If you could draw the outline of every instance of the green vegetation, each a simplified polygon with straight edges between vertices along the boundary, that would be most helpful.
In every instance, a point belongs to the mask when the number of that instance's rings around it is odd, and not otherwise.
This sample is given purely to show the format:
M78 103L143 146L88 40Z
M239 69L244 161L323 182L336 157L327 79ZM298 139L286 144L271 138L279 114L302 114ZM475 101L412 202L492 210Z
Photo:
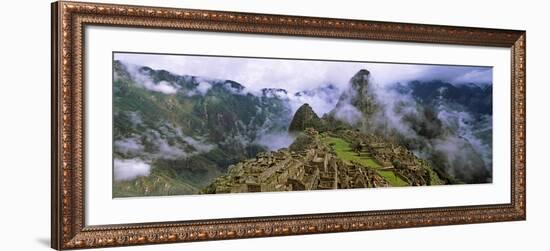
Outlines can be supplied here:
M193 194L197 194L198 188L169 176L161 172L153 172L152 174L146 177L138 177L137 179L130 181L118 181L113 183L113 197L130 197L147 195L154 196L170 195Z
M336 152L337 156L349 164L355 162L370 168L377 169L376 171L393 186L408 186L409 184L396 175L393 171L389 170L381 170L382 166L375 161L370 155L369 153L364 151L359 154L357 152L353 151L351 146L348 142L343 139L329 136L323 137L323 141L331 146L334 151Z
M132 139L130 146L137 147L138 151L129 151L115 145L112 157L120 159L140 158L151 162L152 173L147 177L139 177L131 181L113 181L113 196L118 197L153 195L196 194L199 189L207 185L216 177L225 172L229 165L253 157L258 153L266 150L263 146L244 143L248 140L253 140L260 130L286 130L290 112L284 101L273 97L257 96L236 92L244 88L239 83L228 81L210 81L208 91L199 92L198 88L200 81L191 76L178 76L162 70L156 70L146 67L139 67L139 73L132 71L119 61L115 61L113 65L115 76L113 84L113 138L114 142ZM177 93L169 94L149 89L144 86L143 79L157 84L163 80L178 88ZM205 146L207 150L201 150L200 146ZM179 152L180 156L173 156Z
M392 171L390 170L377 170L378 174L380 175L393 186L396 187L409 186L409 184L408 183L404 181Z
M440 179L439 176L436 171L435 171L431 168L426 166L425 169L429 172L430 178L430 185L443 185L446 183Z
M413 155L408 144L402 143L397 133L395 143L378 136L376 128L367 134L335 117L338 107L351 104L367 117L372 116L379 108L368 86L369 72L361 69L351 80L352 86L349 91L343 92L334 110L320 118L308 104L303 104L292 116L288 100L273 94L281 90L262 89L262 95L247 93L239 83L227 80L210 80L192 76L178 76L166 71L142 67L136 71L115 60L114 67L115 75L113 85L113 158L122 160L141 159L150 164L151 174L146 177L134 177L131 181L113 181L113 197L119 197L196 194L228 171L228 166L254 159L259 154L275 147L264 143L263 135L273 132L290 132L295 139L288 149L296 154L310 150L319 150L332 161L331 166L344 168L340 174L351 175L353 186L370 187L428 185L455 183L437 163L446 163L445 155L430 156L426 161ZM431 138L437 136L443 126L433 111L426 109L422 116L402 119L418 130L418 134ZM176 89L172 92L163 92L150 86L160 85L162 81ZM261 162L269 166L282 159L276 158ZM372 120L360 121L362 129L369 127ZM307 134L309 128L316 129L311 135ZM281 184L301 188L292 183ZM465 149L474 150L465 143Z
M322 131L323 123L321 119L317 115L310 106L306 103L299 108L296 112L290 124L289 128L289 132L301 132L308 128L313 128L319 131Z
M339 157L346 162L350 164L353 162L356 162L362 165L372 168L382 168L367 152L361 152L360 156L355 152L352 149L349 143L343 139L329 136L323 138L324 142L329 144L333 148L337 155Z

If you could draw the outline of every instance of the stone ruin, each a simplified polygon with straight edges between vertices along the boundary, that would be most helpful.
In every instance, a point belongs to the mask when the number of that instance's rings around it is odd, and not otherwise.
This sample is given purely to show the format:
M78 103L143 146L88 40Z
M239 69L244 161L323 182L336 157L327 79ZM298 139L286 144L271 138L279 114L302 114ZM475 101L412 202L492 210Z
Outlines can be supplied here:
M404 181L413 186L417 186L432 185L429 170L430 168L427 162L415 156L411 151L400 145L389 143L390 141L378 136L371 134L364 134L351 130L346 130L336 135L342 137L350 142L359 141L361 147L360 151L368 152L382 167L385 170L391 170Z
M231 193L254 192L287 191L341 189L383 187L389 186L385 179L374 170L355 163L348 164L336 157L329 146L321 142L318 133L314 130L306 130L307 134L315 139L305 151L298 152L282 149L272 152L261 152L255 158L230 166L226 175L219 177L202 191L202 193Z
M390 143L382 138L371 134L365 134L351 130L345 130L331 136L340 137L349 142L359 142L358 154L362 152L368 153L382 168L376 169L355 162L347 163L339 158L329 145L322 142L320 133L309 127L304 131L309 143L303 150L295 151L284 148L277 151L264 152L260 153L254 158L230 166L227 174L217 178L208 186L200 192L205 193L231 193L310 190L339 189L364 188L386 187L390 185L386 179L379 174L377 170L391 171L409 185L414 186L433 185L429 165L426 161L418 158L411 152L402 146Z

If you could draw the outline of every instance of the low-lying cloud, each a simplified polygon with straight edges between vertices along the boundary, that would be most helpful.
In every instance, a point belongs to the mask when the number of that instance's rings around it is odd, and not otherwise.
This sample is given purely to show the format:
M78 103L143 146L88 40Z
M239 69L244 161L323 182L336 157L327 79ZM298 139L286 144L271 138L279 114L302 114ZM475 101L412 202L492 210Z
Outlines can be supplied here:
M166 127L169 129L164 129L162 135L158 130L150 129L144 134L146 140L151 146L150 153L142 153L148 155L152 158L161 159L183 159L198 154L208 152L215 148L214 144L207 143L182 134L181 129L172 127L166 124L162 128ZM166 137L169 136L170 140Z
M115 59L124 63L166 70L179 75L195 76L201 78L192 95L204 95L211 89L214 81L233 80L246 88L243 90L234 88L227 82L223 85L235 94L243 95L250 93L259 96L264 88L281 88L287 91L282 98L287 100L293 114L304 103L308 103L319 116L329 112L334 108L342 92L349 88L350 78L361 69L369 69L376 100L382 105L383 113L370 119L377 125L390 128L407 138L418 149L413 149L418 154L442 154L447 160L449 173L467 176L464 172L471 171L461 163L468 163L474 160L470 157L472 153L481 153L482 160L491 170L491 145L478 138L479 131L492 130L491 117L487 118L482 126L479 121L474 121L469 114L442 106L435 108L436 116L447 130L455 130L450 134L422 136L409 120L424 119L426 115L418 102L408 93L397 92L393 87L398 83L406 84L411 80L427 81L438 80L455 85L471 83L482 84L492 84L492 67L433 65L320 61L219 57L137 54L115 53ZM199 139L180 137L182 143L169 142L155 133L149 133L150 141L158 150L158 156L165 158L180 158L191 154L183 145L190 145L198 152L209 152L214 146ZM226 141L241 141L245 144L255 143L272 150L288 146L293 139L285 132L275 131L266 131L258 135L253 142L242 134L231 138L227 137ZM132 71L143 87L149 90L166 94L173 94L180 89L178 85L164 81L157 83L137 71ZM362 113L352 105L344 103L334 115L339 119L354 125L363 119ZM114 145L129 153L140 149L133 139L124 139ZM335 87L327 92L318 91L328 85ZM301 92L305 95L294 95ZM477 166L481 163L476 159Z
M285 131L282 131L278 132L272 132L260 135L254 142L255 143L264 147L265 147L271 151L275 151L280 149L283 148L287 148L295 140L295 136L292 135Z
M196 88L196 89L199 93L203 95L207 93L212 87L212 85L210 83L206 82L202 81L204 82L200 82Z
M362 121L363 120L363 116L361 112L354 106L348 103L345 103L340 106L339 106L334 114L335 118L336 118L351 125L356 125Z
M148 129L139 135L135 134L125 137L115 139L113 143L115 155L114 167L115 173L115 180L130 180L140 176L148 176L156 160L163 159L169 160L184 159L199 154L208 152L214 149L217 145L205 142L202 138L194 138L183 134L181 129L170 124L160 122L155 129ZM128 113L129 118L137 119L142 116L137 112ZM133 124L134 128L140 124Z
M151 165L148 163L138 158L132 159L114 159L114 181L123 181L132 180L138 177L145 176L149 176L151 169Z
M127 154L137 154L141 153L144 149L144 147L141 143L138 137L134 137L126 138L115 140L114 142L114 146L116 150L122 153Z
M121 53L115 53L115 60L119 60L127 65L147 66L158 70L163 69L179 75L188 75L211 79L235 81L245 87L247 91L235 90L235 94L241 94L252 93L259 96L263 88L281 88L286 90L292 100L308 102L317 113L324 114L332 104L326 97L314 96L293 97L294 93L306 90L313 90L330 84L335 86L334 92L338 93L348 87L349 79L361 69L368 69L377 81L378 85L384 85L407 81L412 79L426 81L437 79L453 84L491 82L492 78L492 67L453 66L414 64L403 64L359 62L323 61L311 60L244 58L213 56L195 56ZM145 79L143 86L150 90L170 94L177 92L178 86L171 83L153 83ZM195 94L204 93L210 88L206 85L199 85Z
M147 75L140 71L140 66L133 64L129 63L125 63L126 68L130 75L134 80L136 84L145 89L156 92L162 93L167 95L171 95L177 93L180 88L179 86L173 83L166 81L160 81L155 83L151 77Z
M190 145L199 153L209 152L215 148L215 145L207 143L203 141L200 141L188 136L183 136L182 138L186 143Z
M467 183L490 182L492 169L492 142L482 139L479 132L492 133L492 115L477 117L470 113L462 106L451 101L446 101L440 98L432 104L426 105L421 104L413 97L411 92L405 92L396 90L397 83L392 84L378 85L374 90L375 97L382 109L374 119L376 125L387 133L393 130L398 133L411 150L415 152L418 156L436 161L445 172L456 178ZM407 83L416 78L402 82Z

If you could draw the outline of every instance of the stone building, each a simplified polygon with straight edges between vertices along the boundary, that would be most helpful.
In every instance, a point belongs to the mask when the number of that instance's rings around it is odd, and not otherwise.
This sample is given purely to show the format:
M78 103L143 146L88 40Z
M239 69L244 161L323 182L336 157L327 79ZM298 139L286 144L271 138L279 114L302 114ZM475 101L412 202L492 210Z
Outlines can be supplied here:
M337 158L329 146L320 142L318 133L314 129L306 132L314 139L306 151L296 152L284 149L273 152L263 152L257 155L255 159L248 160L229 167L227 175L219 177L209 186L203 189L202 193L229 193L252 192L287 191L356 188L377 187L388 186L387 182L374 171L358 165L350 165Z

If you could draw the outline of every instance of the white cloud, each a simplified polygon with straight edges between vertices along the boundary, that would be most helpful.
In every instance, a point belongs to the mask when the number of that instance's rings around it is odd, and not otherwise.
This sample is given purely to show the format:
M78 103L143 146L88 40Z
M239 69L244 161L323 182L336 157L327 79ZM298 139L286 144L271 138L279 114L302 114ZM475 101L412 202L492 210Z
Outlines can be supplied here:
M148 90L158 92L169 95L177 93L179 86L178 86L166 81L160 81L156 83L148 76L140 72L139 69L142 65L139 65L131 63L125 63L126 68L132 77L138 85Z
M194 148L200 153L208 152L215 148L215 145L206 143L195 139L191 137L187 136L185 136L184 135L183 140Z
M415 101L411 95L396 92L386 88L398 82L406 82L414 80L428 81L441 80L452 84L475 83L492 84L492 67L435 65L386 63L341 62L327 61L293 60L223 57L188 56L115 53L115 59L127 64L143 66L170 71L175 74L196 76L199 84L192 95L206 94L215 80L234 80L247 89L233 88L228 83L224 86L236 94L246 95L246 93L259 94L263 88L281 88L288 91L287 98L293 112L304 103L308 102L320 116L334 108L341 92L347 90L350 84L349 80L361 69L367 69L371 74L371 83L378 100L384 107L384 113L374 118L378 122L393 128L410 139L421 140L426 144L421 146L456 156L468 156L472 152L468 147L456 148L457 144L463 141L469 134L461 132L460 137L442 138L435 141L424 139L409 125L403 122L403 116L408 115L421 118ZM197 153L210 151L214 146L186 136L180 133L180 137L186 143L169 142L157 132L148 134L147 139L157 148L154 157L171 159L187 157ZM288 145L293 140L284 135L266 133L259 134L255 142L274 150ZM137 74L143 87L150 90L170 94L177 92L180 87L176 84L163 81L155 83L145 75ZM351 105L342 105L336 114L339 119L355 124L362 119L361 112ZM294 96L294 93L306 90L315 90L332 83L335 88L327 93L319 92L311 96ZM217 144L239 142L245 145L250 143L250 139L241 134ZM461 114L452 114L453 119L443 112L440 119L450 128L451 123L456 124ZM122 141L117 144L126 149L139 149L130 141ZM475 150L482 151L481 142L470 140ZM197 151L186 153L187 145L193 146ZM129 164L120 162L121 167ZM143 168L145 164L136 166ZM448 120L442 116L448 116ZM459 129L465 126L459 125Z
M115 59L127 63L146 66L156 69L163 69L181 75L189 75L235 81L241 84L253 92L259 92L263 88L283 88L292 93L307 89L313 89L321 84L332 83L336 85L344 86L355 73L367 65L363 63L329 62L325 61L290 60L243 58L189 56L142 54L132 54L116 53Z
M354 125L361 121L363 117L362 113L354 106L348 103L345 103L337 108L335 115L336 118L342 121L344 121L352 125Z
M196 88L197 91L202 95L206 94L211 88L213 86L210 83L206 82L202 81L204 82L200 82Z
M492 83L492 70L490 69L475 69L458 76L451 80L452 83L459 83L457 84L466 83Z
M134 127L142 124L143 122L143 120L139 112L138 111L134 111L132 112L128 112L127 115L130 121Z
M286 131L282 131L280 132L275 132L264 134L263 134L257 139L256 139L254 143L258 144L267 148L272 151L278 150L279 149L288 147L294 141L295 137L287 132Z
M368 63L366 67L371 73L371 77L375 84L383 86L394 84L398 82L402 83L414 80L427 81L439 80L453 84L476 83L492 84L492 67L461 66L439 65L398 64L383 63Z
M305 103L309 104L318 116L322 116L327 113L333 110L338 101L341 94L341 90L333 86L324 86L314 90L307 90L304 92L299 93L299 95L287 95L290 101L291 110L293 114L300 106L301 106Z
M147 66L156 69L163 69L179 75L190 75L208 79L233 80L244 86L247 90L234 93L243 94L250 93L259 94L263 88L281 88L287 90L293 112L304 103L309 103L320 116L333 108L336 100L332 97L312 96L295 97L294 93L306 90L311 90L331 84L335 87L334 91L336 95L340 96L340 91L348 88L350 78L363 68L370 71L373 85L385 86L400 82L415 80L431 81L437 79L456 84L468 82L485 83L492 83L492 68L488 67L458 66L384 63L299 60L248 58L170 55L121 53L116 53L114 58L128 64ZM145 81L144 86L150 90L162 92L168 94L175 93L178 89L169 83L152 83ZM204 94L211 88L211 84L206 81L202 81L190 95Z
M148 176L150 173L151 166L147 163L138 158L133 159L114 159L114 179L117 181L133 180L134 179L141 176Z
M147 82L145 83L145 87L150 90L163 93L166 94L174 94L177 92L177 88L170 84L169 82L165 81L161 81L156 84L155 84L151 82Z
M292 93L315 88L329 83L333 84L340 89L344 89L353 75L361 69L368 69L375 78L377 83L382 85L415 79L426 80L441 79L445 81L459 81L470 80L478 82L480 80L489 82L492 78L492 71L490 67L459 66L446 66L414 64L379 63L363 62L348 62L272 59L223 57L197 56L163 55L151 54L115 53L115 59L123 62L150 67L154 69L163 69L181 75L189 75L219 79L236 81L252 91L258 92L263 88L282 88Z
M169 159L173 160L178 159L183 159L198 154L208 152L215 148L216 145L207 143L201 140L190 137L183 134L181 128L177 127L175 128L168 124L166 124L171 130L175 131L175 135L169 136L168 137L164 136L156 129L150 129L145 132L145 141L152 145L152 150L136 152L136 154L145 159ZM170 136L173 139L179 138L183 141L175 140L169 140ZM134 146L130 144L126 144L123 146ZM189 149L188 146L191 146L195 149ZM166 135L170 132L164 131Z
M123 139L115 140L114 142L114 146L116 150L122 153L129 154L137 154L141 153L144 149L144 146L140 143L138 138L125 138Z
M179 144L170 144L166 138L162 137L160 133L156 130L147 130L146 137L147 141L154 145L155 152L154 156L158 158L169 159L179 159L187 157L188 153L181 148L180 148Z

